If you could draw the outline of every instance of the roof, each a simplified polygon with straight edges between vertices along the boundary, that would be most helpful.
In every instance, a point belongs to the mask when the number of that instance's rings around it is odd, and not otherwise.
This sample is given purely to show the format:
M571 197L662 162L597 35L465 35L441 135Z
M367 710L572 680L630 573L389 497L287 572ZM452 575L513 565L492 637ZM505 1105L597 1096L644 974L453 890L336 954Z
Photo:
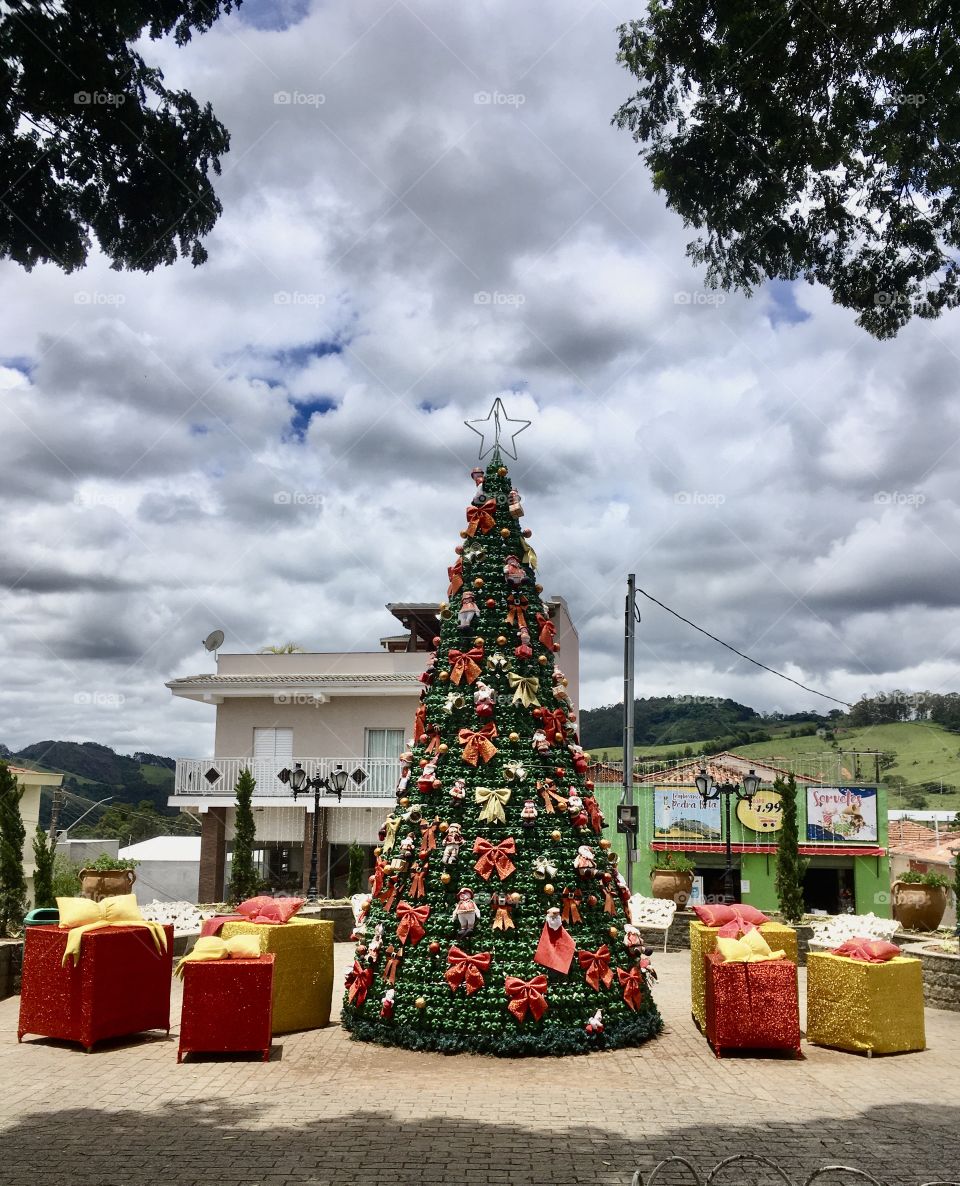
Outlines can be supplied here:
M335 673L315 675L292 674L288 675L221 675L208 673L178 678L167 682L166 686L171 688L188 684L213 688L224 687L263 686L269 688L288 688L292 686L331 687L359 684L378 684L382 683L419 684L419 676L414 673L391 673L339 674Z
M48 772L8 765L9 770L20 782L43 786L60 786L64 775L60 773Z
M760 760L726 751L705 759L697 758L676 766L640 776L635 780L642 783L692 785L696 776L705 765L710 776L716 782L729 782L732 774L737 780L750 769L754 770L763 782L771 782L780 777L786 778L793 772ZM798 783L820 783L819 779L799 774L793 774Z
M932 829L908 819L888 820L888 842L891 849L897 848L901 846L912 847L918 844L928 844L937 842L937 833Z
M201 841L200 836L181 836L158 836L120 849L118 854L119 858L143 861L160 861L199 862Z

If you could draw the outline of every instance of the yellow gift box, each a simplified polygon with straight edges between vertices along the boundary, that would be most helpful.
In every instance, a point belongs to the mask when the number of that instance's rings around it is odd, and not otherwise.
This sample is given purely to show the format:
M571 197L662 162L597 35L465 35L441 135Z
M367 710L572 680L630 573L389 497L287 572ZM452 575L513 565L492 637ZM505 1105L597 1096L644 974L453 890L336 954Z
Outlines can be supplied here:
M807 1039L810 1043L856 1052L883 1054L925 1050L925 1040L922 966L919 960L900 956L883 963L874 963L831 954L810 952L807 961Z
M334 924L329 921L293 918L281 925L230 921L223 925L221 936L225 940L242 935L255 935L259 937L261 954L274 954L273 1007L272 1034L322 1027L329 1024L332 1000L334 952L333 935Z
M691 977L691 1006L693 1017L702 1032L706 1030L706 956L716 950L719 927L708 927L698 921L691 921L690 927ZM758 928L772 951L783 951L788 959L797 964L798 950L796 931L789 926L772 922L763 924Z

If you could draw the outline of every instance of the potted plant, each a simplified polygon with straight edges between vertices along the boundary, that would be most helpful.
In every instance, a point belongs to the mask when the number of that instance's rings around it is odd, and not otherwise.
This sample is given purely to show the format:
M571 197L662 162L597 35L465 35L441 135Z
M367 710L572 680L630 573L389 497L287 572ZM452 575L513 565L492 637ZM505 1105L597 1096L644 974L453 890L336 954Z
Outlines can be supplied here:
M651 893L654 898L674 900L680 909L685 907L693 888L694 863L683 854L674 854L667 852L656 852L654 860L654 866L651 872Z
M80 871L80 895L98 902L105 897L130 893L136 878L134 870L138 862L131 859L124 859L102 854L98 858Z
M902 873L892 887L894 917L905 930L928 931L937 930L947 906L949 881L942 875L933 872L923 873L909 871Z

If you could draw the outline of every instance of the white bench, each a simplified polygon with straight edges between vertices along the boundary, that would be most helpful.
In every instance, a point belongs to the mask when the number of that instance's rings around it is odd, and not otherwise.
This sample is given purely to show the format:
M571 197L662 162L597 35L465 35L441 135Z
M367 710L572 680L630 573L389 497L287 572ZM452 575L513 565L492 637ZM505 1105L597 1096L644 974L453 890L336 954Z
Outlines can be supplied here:
M651 930L662 931L664 935L663 952L667 950L668 933L673 921L677 906L675 901L668 899L650 898L636 893L629 900L628 913L632 924L640 929L644 936Z
M840 945L848 939L856 937L867 937L873 939L891 940L899 928L899 923L893 919L879 918L871 912L865 915L855 915L843 914L827 917L812 924L813 933L808 945L811 950L822 951L829 950Z

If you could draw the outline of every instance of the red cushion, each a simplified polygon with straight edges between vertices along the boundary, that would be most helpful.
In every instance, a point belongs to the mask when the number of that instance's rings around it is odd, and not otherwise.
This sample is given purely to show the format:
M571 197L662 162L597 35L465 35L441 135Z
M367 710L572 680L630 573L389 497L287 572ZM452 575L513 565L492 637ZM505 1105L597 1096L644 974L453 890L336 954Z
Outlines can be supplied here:
M830 953L874 963L886 962L901 954L897 945L881 939L873 939L865 936L850 938Z
M732 908L724 904L716 905L695 905L693 908L700 922L706 926L711 927L722 926L734 918Z
M732 910L734 918L742 923L757 926L767 923L771 921L769 917L759 910L752 906L744 903L735 903L729 908Z
M236 912L252 922L268 924L284 924L299 911L305 902L304 898L273 898L266 895L245 900L236 907Z

